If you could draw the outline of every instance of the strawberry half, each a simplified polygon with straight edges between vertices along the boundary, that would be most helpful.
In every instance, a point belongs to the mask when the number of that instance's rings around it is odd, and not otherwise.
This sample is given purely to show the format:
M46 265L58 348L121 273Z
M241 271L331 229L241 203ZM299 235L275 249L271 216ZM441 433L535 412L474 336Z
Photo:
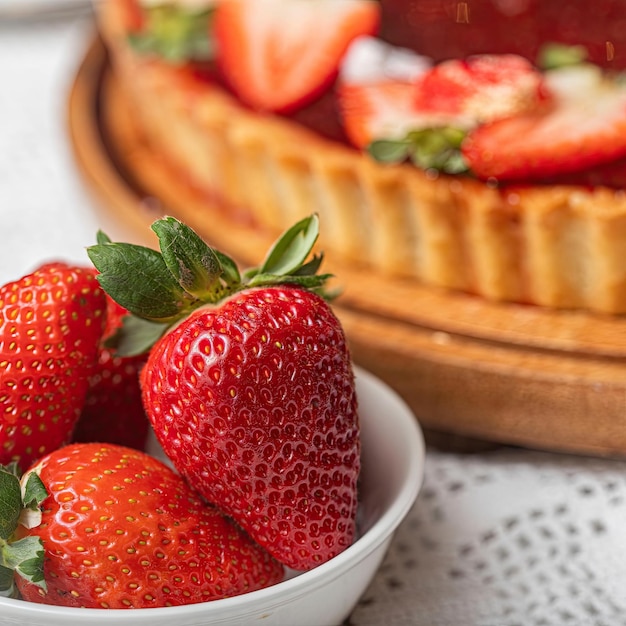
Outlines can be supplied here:
M193 231L171 217L154 223L162 253L117 243L103 243L89 249L90 257L100 272L99 281L112 297L139 316L175 326L166 333L163 325L141 376L144 404L162 447L177 468L206 498L225 511L278 560L294 569L309 570L343 551L354 540L360 455L360 437L356 391L349 351L343 329L327 303L318 293L327 277L316 273L322 257L305 262L319 234L316 216L300 221L280 238L261 267L247 271L242 277L232 259L206 245ZM127 281L129 276L142 277L129 291ZM133 259L144 263L141 271L134 265ZM159 291L145 288L153 284Z
M495 119L505 118L537 107L545 97L542 74L527 60L517 55L475 55L463 60L449 60L436 65L417 80L415 94L415 108L420 111L447 117L448 124L454 121L456 126L467 127Z
M16 583L23 598L32 602L75 607L126 609L171 606L206 601L240 594L280 582L284 575L283 568L215 508L207 504L170 468L143 452L111 444L72 444L48 454L22 478L27 515L20 515L20 483L8 468L0 469L0 506L4 507L2 519L10 519L12 523L2 526L1 561L17 566Z
M392 58L400 53L384 51L369 55L375 67L362 76L343 72L338 85L338 101L346 132L352 143L360 148L366 148L376 160L387 162L411 161L423 169L432 169L452 174L468 171L468 166L459 150L467 131L487 121L513 115L543 106L547 98L541 74L526 60L514 55L478 55L465 60L451 60L428 68L423 57L409 55L404 51L394 63ZM346 58L348 63L353 48L358 47L356 42Z
M373 83L355 84L343 83L338 86L337 96L346 134L353 145L360 148L365 148L375 140L383 138L402 138L412 129L424 127L424 118L416 112L414 105L415 93L415 84L396 81L382 81Z
M94 366L105 321L106 302L105 295L95 278L95 270L51 262L17 281L9 283L0 288L0 463L18 462L25 468L35 459L69 441L83 405Z
M545 99L541 74L524 59L513 55L492 56L485 55L472 57L463 61L458 60L448 61L430 68L424 68L424 59L416 56L410 64L414 69L404 78L387 76L389 72L382 63L390 64L389 60L378 60L381 65L378 73L370 69L374 77L354 80L349 76L340 81L338 88L338 101L348 136L357 147L363 147L375 140L386 139L390 140L403 138L412 131L442 127L468 129L490 120L505 117L535 108Z
M626 87L601 75L598 68L574 67L556 71L546 82L554 94L552 107L504 119L479 127L469 134L462 145L462 152L471 170L482 179L492 178L505 181L539 180L585 170L626 157Z
M135 33L141 31L145 24L145 14L138 0L116 0L120 8L120 13L122 18L125 31L129 33Z
M352 41L342 61L336 89L337 100L346 134L351 142L359 148L365 148L376 139L403 136L409 130L423 125L423 119L414 106L416 80L433 65L430 59L384 43L375 37L364 36Z
M223 0L217 6L213 20L213 31L217 46L218 61L227 82L242 101L257 110L286 113L303 106L317 97L331 85L337 75L341 59L352 40L361 35L373 34L379 29L380 7L378 2L370 0Z

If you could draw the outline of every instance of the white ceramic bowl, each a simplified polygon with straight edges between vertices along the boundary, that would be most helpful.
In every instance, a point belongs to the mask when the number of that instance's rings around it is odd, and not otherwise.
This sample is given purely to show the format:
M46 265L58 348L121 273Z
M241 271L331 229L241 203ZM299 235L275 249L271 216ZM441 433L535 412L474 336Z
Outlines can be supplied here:
M359 537L348 549L326 563L308 572L300 574L271 587L232 598L191 605L165 608L117 610L65 608L32 603L0 597L0 624L15 626L190 626L211 625L246 626L257 621L265 626L337 626L348 616L373 578L386 552L395 531L415 501L423 479L424 463L424 446L422 434L412 413L401 399L387 386L372 375L357 368L356 373L361 420L362 444L362 471L359 513Z

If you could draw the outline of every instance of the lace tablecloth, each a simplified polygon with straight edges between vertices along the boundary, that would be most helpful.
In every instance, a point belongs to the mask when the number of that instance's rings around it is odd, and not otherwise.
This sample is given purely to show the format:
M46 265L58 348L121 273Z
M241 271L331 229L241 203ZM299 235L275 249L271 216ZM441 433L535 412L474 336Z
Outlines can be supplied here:
M353 626L531 626L572 625L611 626L626 624L626 465L622 462L503 448L469 455L428 450L424 485L416 504L398 532L384 565L347 623ZM67 134L67 92L93 31L89 17L14 23L0 17L0 282L15 279L46 259L55 258L86 262L85 246L92 244L98 227L116 237L117 226L94 208L94 200L85 189L74 162Z

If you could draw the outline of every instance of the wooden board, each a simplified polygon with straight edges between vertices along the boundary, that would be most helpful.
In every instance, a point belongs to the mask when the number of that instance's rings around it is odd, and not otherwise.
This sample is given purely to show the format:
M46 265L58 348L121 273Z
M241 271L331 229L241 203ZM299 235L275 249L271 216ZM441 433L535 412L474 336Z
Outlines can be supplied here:
M555 311L532 306L490 303L479 298L420 285L412 281L393 280L327 255L324 268L334 273L342 294L334 306L349 337L355 361L390 384L405 398L426 430L485 441L586 454L626 456L626 318L575 311ZM91 189L99 196L103 210L133 232L137 241L154 243L147 226L162 214L176 215L185 207L185 220L212 243L246 264L258 264L275 236L230 218L179 181L150 149L134 125L130 109L115 80L102 45L97 39L84 59L71 90L69 101L69 126L76 159Z

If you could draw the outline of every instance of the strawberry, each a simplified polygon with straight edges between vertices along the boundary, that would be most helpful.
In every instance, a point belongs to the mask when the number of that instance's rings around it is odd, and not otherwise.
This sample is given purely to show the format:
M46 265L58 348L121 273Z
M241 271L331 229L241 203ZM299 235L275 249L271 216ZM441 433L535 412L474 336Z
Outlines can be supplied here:
M352 40L361 35L374 34L379 26L380 5L373 0L249 0L222 0L216 8L213 23L219 65L227 82L242 101L257 110L286 113L301 107L315 99L331 85L337 75L341 59Z
M410 128L423 126L423 118L415 110L415 84L419 77L431 67L432 62L425 57L386 44L374 37L363 36L352 42L342 60L336 92L339 109L348 139L357 147L365 149L373 140L404 135Z
M82 411L74 432L72 440L76 442L103 442L114 443L140 449L145 447L150 425L144 410L139 382L139 373L147 358L147 353L126 357L119 356L106 343L122 325L128 312L107 295L107 321L99 351L96 368L89 381L89 388Z
M466 132L455 127L442 125L446 121L430 114L416 111L414 106L415 86L408 82L388 81L360 84L343 84L338 91L338 96L346 132L352 143L362 149L366 149L373 158L382 162L402 162L410 160L422 169L434 169L452 174L465 172L467 167L460 154L460 146Z
M538 183L569 185L580 185L592 188L600 186L610 187L616 189L622 189L626 188L626 156L624 158L581 171L552 177L545 179L537 180Z
M548 98L541 74L524 59L513 55L471 57L466 60L452 60L427 68L425 59L405 51L390 50L369 51L370 67L365 75L355 74L349 68L353 45L346 59L347 71L343 71L337 90L339 107L347 134L353 144L360 148L366 148L376 160L390 162L410 160L423 169L433 169L453 174L467 171L468 167L459 150L467 131L489 120L498 119L543 106ZM365 55L358 49L356 57Z
M23 599L40 603L89 608L137 608L181 605L241 594L279 582L284 576L284 569L219 511L206 503L172 469L143 452L112 444L78 443L56 450L45 457L22 478L28 515L20 518L26 527L12 516L13 541L9 541L9 553L16 553L16 547L30 547L21 553L15 581ZM19 502L20 483L5 470L0 485L5 485L5 498L12 492L11 502Z
M470 126L487 121L506 117L524 111L536 108L547 95L544 90L542 74L525 59L515 55L476 55L463 60L456 59L442 62L423 74L417 81L415 95L415 106L418 111L444 116L448 116L455 121L457 126Z
M378 71L369 67L369 76L353 78L348 71L338 86L338 101L348 136L357 147L365 147L374 140L404 138L409 132L425 129L442 127L471 128L488 120L501 118L536 106L546 98L540 73L525 60L513 55L472 57L464 61L451 60L429 68L424 68L425 60L416 55L410 60L404 52L402 62L404 75L393 75L393 56L401 54L395 51L370 62L379 65Z
M350 545L354 537L360 455L360 437L354 377L348 348L342 327L325 300L318 293L328 276L316 274L322 256L305 261L318 236L318 221L314 215L293 226L278 240L261 267L250 270L242 276L231 258L207 246L192 230L170 217L152 224L159 238L161 253L126 244L106 243L89 248L90 257L100 272L99 281L112 297L129 310L152 321L157 338L141 377L144 403L158 440L178 471L208 499L231 516L278 560L294 569L307 570L331 558ZM142 276L136 284L128 285L131 276ZM165 321L160 331L153 322ZM133 262L144 262L140 271Z
M538 180L581 171L606 164L626 156L626 88L620 83L602 75L598 68L584 66L557 70L547 77L547 84L554 94L553 103L551 107L493 122L480 127L471 132L463 143L462 152L471 170L480 178L508 181Z
M135 33L141 31L145 25L145 17L144 12L141 7L138 0L117 0L119 5L124 27L125 30L130 33Z
M106 305L105 295L95 278L94 270L57 263L49 263L17 281L9 283L0 288L0 463L18 461L24 468L37 458L69 441L84 402L104 326Z
M417 114L414 108L415 87L413 83L385 80L380 82L357 84L344 83L338 87L337 96L346 134L353 145L360 148L365 148L376 139L402 137L414 128L423 126L423 118Z

